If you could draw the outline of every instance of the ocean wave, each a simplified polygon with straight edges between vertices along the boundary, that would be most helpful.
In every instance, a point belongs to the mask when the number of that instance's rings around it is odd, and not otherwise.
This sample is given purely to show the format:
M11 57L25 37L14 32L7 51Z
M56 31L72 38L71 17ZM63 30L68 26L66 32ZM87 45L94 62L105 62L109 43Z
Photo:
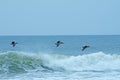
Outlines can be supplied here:
M16 52L13 52L12 51L8 52L0 53L0 73L23 73L27 72L31 70L37 70L42 71L42 70L59 71L106 71L115 70L120 71L120 55L114 55L106 54L102 52L93 53L89 54L80 55L76 56L71 56L65 55L55 54L35 53Z

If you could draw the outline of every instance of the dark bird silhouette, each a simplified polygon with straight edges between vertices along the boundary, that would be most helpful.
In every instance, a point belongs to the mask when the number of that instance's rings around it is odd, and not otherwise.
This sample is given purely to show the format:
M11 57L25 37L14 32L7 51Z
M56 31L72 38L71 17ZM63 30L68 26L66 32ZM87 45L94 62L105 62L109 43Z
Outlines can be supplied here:
M58 41L55 43L56 47L59 47L59 45L64 44L63 42L59 41Z
M84 49L91 47L87 45L86 45L82 47L82 51L86 50Z
M15 45L18 44L17 42L13 41L12 41L10 45L12 45L13 47L17 46Z

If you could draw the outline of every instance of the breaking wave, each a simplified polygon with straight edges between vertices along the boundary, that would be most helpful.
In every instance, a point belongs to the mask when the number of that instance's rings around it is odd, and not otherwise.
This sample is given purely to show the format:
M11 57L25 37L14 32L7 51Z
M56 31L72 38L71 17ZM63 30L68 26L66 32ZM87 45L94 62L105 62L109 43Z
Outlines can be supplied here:
M106 71L115 70L120 71L120 55L115 55L106 54L102 52L93 53L89 54L74 56L63 55L57 54L48 54L38 53L40 54L34 53L17 52L3 52L5 53L0 53L0 74L5 73L25 73L31 71L29 70L34 70L45 71L43 70L50 71L91 71Z

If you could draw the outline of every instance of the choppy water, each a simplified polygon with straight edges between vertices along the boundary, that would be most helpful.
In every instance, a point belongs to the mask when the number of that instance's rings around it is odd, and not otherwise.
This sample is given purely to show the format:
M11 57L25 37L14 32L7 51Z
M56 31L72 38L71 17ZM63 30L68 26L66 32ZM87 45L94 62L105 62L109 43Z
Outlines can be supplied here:
M5 37L1 36L0 44L0 80L119 80L120 78L120 36L7 36ZM55 41L60 40L64 42L64 44L63 44L58 47L55 46ZM13 48L10 44L13 39L19 43L14 47ZM90 48L88 48L84 51L81 51L82 44L83 45L90 45Z

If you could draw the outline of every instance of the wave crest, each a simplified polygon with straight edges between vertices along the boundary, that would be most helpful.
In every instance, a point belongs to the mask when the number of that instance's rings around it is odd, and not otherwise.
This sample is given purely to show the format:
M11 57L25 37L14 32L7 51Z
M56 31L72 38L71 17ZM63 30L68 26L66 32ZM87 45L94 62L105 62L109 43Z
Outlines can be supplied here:
M34 69L38 67L42 64L41 61L42 63L41 59L38 59L32 56L29 56L24 54L20 52L7 52L5 53L0 55L0 72L3 73L5 72L10 73L19 73L17 72L22 73L20 72L24 73L22 72L27 72L27 70L32 69Z
M93 53L89 54L75 56L71 56L56 54L41 54L43 53L37 54L35 52L35 54L19 52L7 52L5 53L1 53L0 56L0 73L22 73L26 72L30 70L39 69L41 72L41 70L45 70L62 71L66 71L64 70L71 71L82 71L95 70L99 71L108 70L120 70L119 65L120 67L120 55L114 55L106 54L102 52Z

